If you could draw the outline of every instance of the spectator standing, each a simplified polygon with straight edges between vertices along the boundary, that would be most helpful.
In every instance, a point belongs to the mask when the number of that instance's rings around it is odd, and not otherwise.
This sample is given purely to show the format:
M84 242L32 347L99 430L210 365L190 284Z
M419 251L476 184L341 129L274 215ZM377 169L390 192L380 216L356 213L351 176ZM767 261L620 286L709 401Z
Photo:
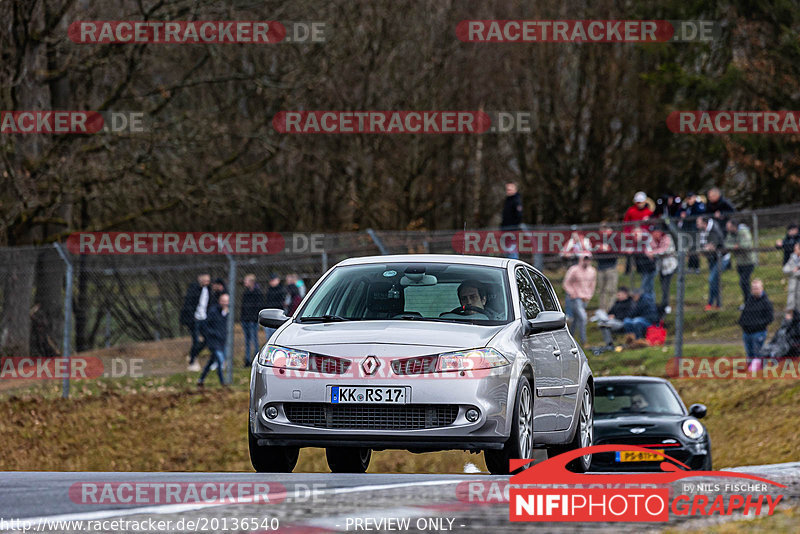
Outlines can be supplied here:
M696 224L696 217L705 213L706 210L705 205L694 192L689 192L686 199L686 205L680 214L681 222L681 230L687 234L689 238L690 248L688 259L688 270L698 275L700 265L698 253L694 252L697 248L697 242L698 230Z
M738 323L743 331L743 340L748 360L759 357L760 351L767 337L767 327L773 320L773 306L769 299L764 292L763 282L757 278L752 281L749 295L742 310Z
M577 334L581 343L586 343L586 325L587 319L586 304L593 296L596 286L597 273L595 268L591 266L591 254L585 253L580 256L579 263L569 268L565 276L563 284L573 317L573 335Z
M259 348L258 335L258 317L260 310L265 307L265 302L263 293L256 282L256 278L254 274L246 274L243 283L244 286L240 311L240 318L245 340L245 345L244 366L249 367L252 361L252 357L256 354Z
M704 309L706 311L719 310L721 302L720 287L720 276L722 269L722 263L721 254L724 244L724 235L716 220L705 215L698 217L696 221L698 229L700 233L699 238L700 248L705 251L709 266L709 277L708 281L709 289L708 302Z
M632 316L634 306L634 302L627 287L623 286L618 289L616 296L616 300L608 311L607 320L600 322L599 326L606 346L613 346L613 334L623 330L625 319Z
M644 292L640 288L633 292L634 305L629 317L623 319L623 329L625 332L634 333L637 339L645 338L648 327L654 324L658 321L658 313L655 302L652 295Z
M639 191L634 196L633 201L633 205L627 209L623 217L623 222L632 222L645 221L651 217L653 213L647 202L647 196L645 192ZM632 261L631 256L627 256L625 274L630 273L632 266ZM633 232L637 225L626 225L623 230L625 234L629 234ZM644 227L644 225L638 225L640 227Z
M736 268L739 278L739 282L743 298L743 306L751 294L751 286L750 279L755 267L757 260L756 252L753 249L753 239L750 229L744 224L733 218L728 220L726 224L727 234L724 242L726 250L731 251L736 262Z
M265 295L265 308L270 309L280 309L286 311L285 304L288 294L286 289L281 283L280 277L277 274L271 273ZM265 327L267 338L267 342L276 329Z
M617 292L618 284L618 269L617 271L618 258L617 253L613 250L610 243L613 231L604 221L600 227L600 238L598 244L596 257L597 259L597 290L599 302L599 309L607 312L612 305L612 299Z
M787 263L794 249L796 243L800 242L800 228L797 223L792 223L787 226L786 236L782 239L776 240L776 249L783 249L783 266Z
M712 187L707 194L706 213L713 217L723 231L723 235L728 218L736 211L734 205L727 199L723 196L721 190L717 187Z
M218 301L220 294L227 293L225 283L222 278L218 278L214 280L211 286L211 294L209 302L209 307L211 306L218 305Z
M218 304L209 308L208 317L204 325L204 333L211 355L198 380L197 385L201 388L204 384L204 380L210 371L216 368L221 385L225 386L222 371L225 359L225 347L227 336L227 317L229 313L229 294L223 293L218 296Z
M197 276L197 281L190 284L185 295L180 315L180 323L184 325L189 329L192 340L188 362L190 371L200 371L200 367L196 360L199 353L206 346L206 342L202 335L203 322L207 319L207 313L210 297L210 275L205 272Z
M634 241L635 250L633 255L636 271L641 275L641 290L645 293L652 295L655 300L654 287L654 282L656 271L656 266L654 258L654 252L652 249L652 237L646 230L636 227L633 232L637 239Z
M297 285L298 279L295 273L286 274L285 281L287 292L287 315L292 316L302 300L299 288Z
M661 299L660 308L666 313L670 313L669 298L671 282L672 277L678 266L678 261L675 254L676 251L672 236L661 228L657 227L651 232L653 253L658 260L658 267L661 289Z
M523 210L521 196L518 190L517 184L513 182L509 182L505 184L505 193L506 195L502 212L501 231L514 231L519 230L522 223L522 216ZM506 251L508 258L518 259L518 250L515 243Z
M783 267L784 274L788 276L787 299L787 309L800 310L800 242L795 244L794 251L787 262Z

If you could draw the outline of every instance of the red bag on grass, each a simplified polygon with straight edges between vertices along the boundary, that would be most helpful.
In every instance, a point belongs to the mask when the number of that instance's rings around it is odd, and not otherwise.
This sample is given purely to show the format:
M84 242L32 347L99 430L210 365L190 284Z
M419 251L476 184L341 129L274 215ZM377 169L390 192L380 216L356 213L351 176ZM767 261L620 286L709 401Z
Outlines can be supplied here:
M658 325L652 325L647 328L645 337L648 343L652 346L657 346L664 345L666 338L666 328L664 327L663 322Z

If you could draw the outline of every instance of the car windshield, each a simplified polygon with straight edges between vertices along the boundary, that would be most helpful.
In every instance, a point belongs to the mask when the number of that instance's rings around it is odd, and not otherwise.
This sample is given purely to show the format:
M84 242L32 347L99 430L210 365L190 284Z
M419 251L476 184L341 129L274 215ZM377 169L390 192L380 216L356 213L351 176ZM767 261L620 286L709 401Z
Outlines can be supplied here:
M459 322L484 325L506 324L513 318L510 295L505 268L457 264L415 263L379 263L338 267L323 280L299 313L298 320L302 322L333 321L393 320Z
M683 415L684 411L677 397L667 385L662 383L604 383L596 385L595 392L595 416L599 418L608 418L628 415L649 414L668 414Z

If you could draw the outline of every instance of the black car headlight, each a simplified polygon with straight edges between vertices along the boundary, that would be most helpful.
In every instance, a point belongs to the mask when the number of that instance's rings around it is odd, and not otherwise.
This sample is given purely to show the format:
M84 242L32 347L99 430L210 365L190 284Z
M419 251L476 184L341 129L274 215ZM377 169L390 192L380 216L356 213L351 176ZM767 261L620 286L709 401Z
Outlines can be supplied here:
M682 426L682 430L685 435L691 439L700 439L704 435L705 431L703 426L698 420L694 419L688 419L683 422Z

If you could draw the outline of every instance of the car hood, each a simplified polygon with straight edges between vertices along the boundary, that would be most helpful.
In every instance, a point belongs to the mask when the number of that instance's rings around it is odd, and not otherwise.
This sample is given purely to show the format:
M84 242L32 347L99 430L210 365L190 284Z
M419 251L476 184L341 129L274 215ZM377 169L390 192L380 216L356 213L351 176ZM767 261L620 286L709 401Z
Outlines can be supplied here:
M481 326L466 324L394 320L396 321L367 321L316 323L307 324L292 322L281 329L272 341L273 344L334 355L348 356L352 352L356 354L364 354L364 350L372 350L374 354L387 353L400 356L406 356L472 348L483 347L507 325L493 326Z

